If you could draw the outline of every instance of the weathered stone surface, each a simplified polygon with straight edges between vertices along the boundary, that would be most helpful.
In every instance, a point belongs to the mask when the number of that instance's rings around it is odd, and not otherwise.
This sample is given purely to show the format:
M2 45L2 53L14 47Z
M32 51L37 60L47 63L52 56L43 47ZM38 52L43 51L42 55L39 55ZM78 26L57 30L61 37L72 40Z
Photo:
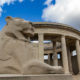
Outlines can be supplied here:
M10 40L5 43L7 44L2 46L0 45L1 46L0 51L1 52L0 55L0 64L3 64L1 65L0 66L0 73L13 73L11 74L18 73L23 73L23 67L26 63L27 64L28 61L34 58L35 58L33 51L33 48L30 43L26 42L20 41L9 39ZM27 54L28 53L30 54Z
M24 74L61 74L62 72L62 75L64 71L63 71L62 67L58 66L51 66L40 61L36 60L32 60L30 61L25 65L24 70Z

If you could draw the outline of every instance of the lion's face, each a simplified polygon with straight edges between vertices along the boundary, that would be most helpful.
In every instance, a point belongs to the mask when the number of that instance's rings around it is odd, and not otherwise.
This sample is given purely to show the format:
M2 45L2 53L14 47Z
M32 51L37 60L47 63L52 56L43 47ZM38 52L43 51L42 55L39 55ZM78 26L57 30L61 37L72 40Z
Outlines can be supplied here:
M34 27L33 27L31 22L23 20L24 19L17 18L7 17L6 20L8 25L12 27L12 28L13 29L20 32L25 35L27 36L31 36L30 37L34 35ZM14 26L14 29L13 27ZM13 26L12 26L12 25L13 25Z

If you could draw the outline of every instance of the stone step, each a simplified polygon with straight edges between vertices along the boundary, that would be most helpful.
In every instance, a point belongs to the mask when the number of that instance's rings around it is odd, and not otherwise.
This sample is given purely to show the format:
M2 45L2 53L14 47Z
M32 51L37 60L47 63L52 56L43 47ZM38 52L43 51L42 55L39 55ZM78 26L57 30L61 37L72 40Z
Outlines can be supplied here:
M72 75L62 74L44 74L42 75L0 75L0 80L73 80L72 77Z

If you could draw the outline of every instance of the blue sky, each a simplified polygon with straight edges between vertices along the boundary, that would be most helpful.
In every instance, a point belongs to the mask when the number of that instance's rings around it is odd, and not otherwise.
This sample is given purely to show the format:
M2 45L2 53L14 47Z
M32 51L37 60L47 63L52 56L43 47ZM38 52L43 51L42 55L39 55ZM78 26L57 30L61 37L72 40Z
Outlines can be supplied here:
M19 17L24 19L27 20L34 22L43 22L44 21L41 16L42 14L43 9L47 6L43 4L45 3L44 2L47 0L33 0L35 1L31 0L25 0L22 2L16 1L16 2L9 4L11 5L5 4L2 6L3 11L1 16L0 19L0 30L3 28L6 23L5 18L7 17L5 16ZM54 3L56 2L53 0L53 4Z
M70 25L75 28L79 30L80 30L80 0L0 0L0 31L3 28L6 23L5 19L7 16L18 17L22 18L26 20L28 20L34 22L54 22L66 24Z

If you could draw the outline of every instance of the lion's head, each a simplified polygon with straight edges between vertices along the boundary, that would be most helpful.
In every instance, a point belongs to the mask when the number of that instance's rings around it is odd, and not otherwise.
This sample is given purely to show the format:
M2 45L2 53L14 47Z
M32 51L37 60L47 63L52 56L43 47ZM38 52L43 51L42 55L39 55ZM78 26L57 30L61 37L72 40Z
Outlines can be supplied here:
M7 36L14 35L16 38L22 37L22 36L26 38L29 37L33 36L34 34L34 28L32 24L32 22L26 21L23 19L17 18L13 18L9 16L7 17L6 18L7 25L3 28L3 33L4 31ZM12 37L13 37L14 36L12 36Z

